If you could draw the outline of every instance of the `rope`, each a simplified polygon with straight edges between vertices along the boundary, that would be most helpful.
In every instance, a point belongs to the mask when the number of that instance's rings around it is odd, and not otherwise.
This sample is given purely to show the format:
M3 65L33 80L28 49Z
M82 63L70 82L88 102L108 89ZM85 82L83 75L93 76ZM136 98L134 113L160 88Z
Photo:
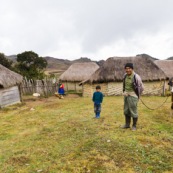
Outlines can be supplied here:
M140 100L144 106L146 106L148 109L153 110L159 109L161 107L165 104L169 96L167 96L167 97L163 103L159 106L156 108L151 108L146 105L140 97Z

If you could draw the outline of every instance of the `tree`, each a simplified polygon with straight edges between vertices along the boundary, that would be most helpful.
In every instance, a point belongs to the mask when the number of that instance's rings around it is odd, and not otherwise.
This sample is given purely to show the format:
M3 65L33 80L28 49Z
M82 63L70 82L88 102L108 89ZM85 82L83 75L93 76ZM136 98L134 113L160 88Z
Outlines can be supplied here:
M2 53L0 53L0 64L4 66L9 69L12 69L12 64L14 62L6 58L6 56Z
M22 53L17 55L17 63L16 68L18 72L19 73L24 76L28 78L29 79L43 79L44 77L44 70L47 66L47 62L46 59L43 58L38 56L39 55L32 51L26 51Z

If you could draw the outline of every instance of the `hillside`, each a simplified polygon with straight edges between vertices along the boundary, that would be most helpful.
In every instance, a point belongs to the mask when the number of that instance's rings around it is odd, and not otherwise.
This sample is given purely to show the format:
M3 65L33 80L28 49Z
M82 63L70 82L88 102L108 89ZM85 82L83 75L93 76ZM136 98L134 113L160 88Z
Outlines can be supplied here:
M59 75L63 72L71 65L71 61L67 60L52 58L54 57L50 57L46 56L48 57L43 57L47 60L48 64L46 71L47 74L55 74L55 73Z
M47 70L52 70L52 69L56 70L58 69L65 70L71 65L74 63L81 62L91 62L91 60L87 58L82 58L70 61L71 60L67 60L50 57L46 56L48 57L44 57L47 61L48 63Z
M53 57L47 56L42 58L45 58L47 60L48 64L46 71L46 74L55 74L59 75L63 73L64 71L68 69L68 67L74 63L89 62L94 62L98 64L100 66L102 66L105 61L103 60L98 61L94 61L86 57L82 57L78 59L74 60L61 59ZM139 54L135 56L139 56L146 57L152 60L153 61L158 60L158 59L151 56L147 54ZM9 56L5 56L9 59L14 61L15 63L16 61L17 56L15 55L11 55ZM171 58L168 58L168 60L173 60L173 57L169 57Z
M98 62L97 61L93 61L88 58L84 57L82 57L78 59L70 61L70 60L59 59L51 57L43 57L47 60L48 64L46 71L46 73L52 74L56 74L59 75L63 73L63 72L69 68L69 66L73 64L74 63L90 62L94 62L98 64L98 65L102 65L104 62L103 60Z
M151 56L147 54L139 54L135 56L140 56L144 58L144 57L147 58L151 59L153 61L158 60L158 59Z
M173 60L173 57L169 57L169 58L166 59L168 60Z
M68 67L74 63L90 62L94 62L98 64L100 67L104 62L104 60L99 61L97 62L98 61L93 61L90 59L86 57L82 57L78 59L74 60L61 59L48 56L42 58L45 58L47 60L48 64L46 71L46 74L57 74L59 75L64 72L64 71L68 69ZM15 55L11 55L9 56L5 56L9 59L15 62L16 62L16 60L17 56Z

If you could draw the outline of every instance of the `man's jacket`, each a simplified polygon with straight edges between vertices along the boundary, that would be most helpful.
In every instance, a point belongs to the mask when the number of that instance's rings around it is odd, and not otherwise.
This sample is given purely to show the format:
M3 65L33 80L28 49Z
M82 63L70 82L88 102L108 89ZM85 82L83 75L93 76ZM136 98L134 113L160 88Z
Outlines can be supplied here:
M141 78L138 74L134 73L134 76L132 80L133 88L133 89L135 93L138 97L138 99L141 95L144 89L144 88ZM125 81L127 74L125 74L123 80L123 93L125 90Z

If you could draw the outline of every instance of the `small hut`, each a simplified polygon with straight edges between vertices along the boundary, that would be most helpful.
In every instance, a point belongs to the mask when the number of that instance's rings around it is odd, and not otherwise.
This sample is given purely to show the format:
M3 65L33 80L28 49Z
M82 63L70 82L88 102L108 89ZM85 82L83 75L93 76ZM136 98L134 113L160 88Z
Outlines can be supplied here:
M75 63L70 66L60 77L59 80L60 80L64 83L65 87L66 92L67 91L71 90L80 91L82 90L82 86L79 86L79 82L83 81L84 80L89 78L99 67L96 63L92 62L86 62L82 63Z
M0 108L10 105L14 104L19 103L22 101L21 97L21 93L19 87L20 83L21 84L23 77L20 75L8 69L0 64Z
M173 60L158 60L154 61L157 66L164 72L167 78L167 79L164 86L164 91L169 90L170 85L169 87L168 82L168 80L172 78L173 78Z
M83 96L92 96L92 95L95 90L95 86L99 84L102 88L102 92L107 96L114 95L122 95L122 85L123 77L125 72L124 68L125 64L129 62L134 64L134 71L140 75L144 83L145 90L142 94L155 95L161 95L163 92L163 87L164 81L166 77L164 73L151 59L147 57L143 57L139 55L140 56L128 57L114 57L108 58L102 67L101 67L96 71L94 73L89 79L85 80L80 83L83 87Z

